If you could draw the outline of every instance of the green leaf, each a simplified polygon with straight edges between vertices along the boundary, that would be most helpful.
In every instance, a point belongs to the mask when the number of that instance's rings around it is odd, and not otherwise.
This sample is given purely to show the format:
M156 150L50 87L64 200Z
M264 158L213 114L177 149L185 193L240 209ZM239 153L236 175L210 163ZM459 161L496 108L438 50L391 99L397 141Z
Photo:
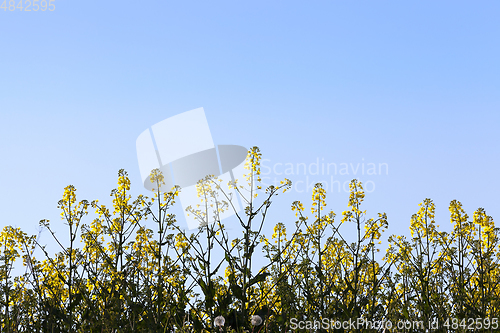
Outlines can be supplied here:
M254 277L249 280L248 286L251 286L257 283L264 281L270 274L266 272L262 272L260 273Z

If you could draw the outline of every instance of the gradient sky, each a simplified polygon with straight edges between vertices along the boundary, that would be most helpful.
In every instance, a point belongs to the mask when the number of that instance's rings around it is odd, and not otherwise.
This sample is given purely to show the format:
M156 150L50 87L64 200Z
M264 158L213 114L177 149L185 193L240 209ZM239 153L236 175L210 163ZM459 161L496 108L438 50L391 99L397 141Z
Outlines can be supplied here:
M483 206L488 214L500 219L498 187L500 103L500 2L494 1L210 1L79 1L55 0L55 11L31 12L0 10L0 185L0 227L11 225L23 228L29 235L37 232L40 219L50 219L60 236L67 232L58 216L57 204L66 185L76 185L78 198L111 203L109 192L115 187L119 168L128 170L135 195L143 192L135 148L136 137L145 129L166 118L203 106L215 143L260 147L267 167L279 163L350 163L387 163L389 172L375 175L333 175L341 183L357 177L376 186L365 198L369 217L386 211L390 225L388 234L408 234L409 219L423 199L432 198L437 206L436 218L444 230L450 230L448 207L450 200L459 199L471 217L475 209ZM311 195L294 191L279 198L269 224L281 221L292 227L294 216L289 209L292 200L302 200L308 208ZM327 201L339 218L347 205L348 193L329 190ZM293 181L331 181L330 177L303 173L287 176ZM51 241L48 233L42 233L42 243Z

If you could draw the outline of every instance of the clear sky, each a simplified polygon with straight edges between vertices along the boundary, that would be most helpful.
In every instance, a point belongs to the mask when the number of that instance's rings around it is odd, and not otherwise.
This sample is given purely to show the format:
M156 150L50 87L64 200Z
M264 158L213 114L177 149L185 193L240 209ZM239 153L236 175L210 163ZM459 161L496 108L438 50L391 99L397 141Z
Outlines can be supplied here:
M261 147L267 178L282 177L288 163L293 164L294 174L286 176L301 185L278 199L270 223L281 221L292 227L291 202L299 199L310 205L310 193L302 193L309 181L344 182L356 177L370 184L365 206L370 217L385 211L389 219L389 233L407 234L410 218L425 197L436 201L438 223L446 230L450 229L448 205L452 199L461 200L470 216L478 206L500 220L498 163L500 111L500 1L291 1L82 1L54 0L55 11L0 10L0 212L0 226L14 225L36 234L39 219L50 219L60 235L67 233L58 218L57 204L66 185L74 184L79 198L110 203L109 193L115 186L119 168L129 171L134 194L143 193L134 142L142 131L164 119L203 106L215 143ZM328 204L339 216L347 206L348 193L328 188ZM337 164L338 174L314 175L315 166L305 174L298 164L309 166L317 162ZM388 166L383 171L368 175L369 163ZM342 162L348 165L348 174L339 174ZM50 242L48 233L42 233L42 241Z

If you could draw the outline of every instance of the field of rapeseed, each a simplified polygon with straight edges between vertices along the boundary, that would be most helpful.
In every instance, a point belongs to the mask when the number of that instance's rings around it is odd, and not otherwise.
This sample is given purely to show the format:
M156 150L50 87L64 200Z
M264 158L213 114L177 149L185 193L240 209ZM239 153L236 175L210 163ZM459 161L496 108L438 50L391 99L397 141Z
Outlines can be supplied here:
M200 222L200 227L195 233L188 233L179 227L169 210L178 196L179 187L167 193L157 192L152 198L141 196L133 199L130 194L130 181L125 171L119 170L117 188L111 192L114 201L111 208L97 202L78 201L74 186L66 187L59 207L63 219L68 226L69 243L60 245L62 250L53 256L47 253L36 237L8 225L0 234L0 332L352 332L426 332L432 322L439 319L439 325L431 328L436 332L496 331L500 315L500 247L498 231L491 217L480 207L469 218L459 201L451 201L449 208L453 231L440 232L434 218L435 206L431 199L424 200L410 222L411 237L390 236L388 249L384 256L378 255L382 234L389 225L384 212L370 218L362 208L364 193L362 184L356 180L351 181L347 209L338 217L326 208L326 193L321 184L314 186L311 203L293 202L291 208L296 215L295 227L288 231L283 223L276 224L272 236L266 238L262 230L274 196L291 188L291 182L287 179L260 192L260 151L254 147L247 156L248 175L243 183L229 183L229 188L240 193L246 206L244 212L238 215L241 237L231 238L218 217L224 211L232 208L231 196L227 194L227 186L214 177L208 177L198 183L199 205L189 210ZM156 169L151 175L151 181L159 188L164 178ZM21 261L25 268L25 274L13 276L14 264ZM255 268L255 257L264 251L266 263ZM58 243L48 221L40 221ZM146 227L145 219L154 221L155 231ZM97 215L91 222L85 219L90 210ZM355 235L353 242L343 237L347 232ZM356 327L348 322L364 323Z

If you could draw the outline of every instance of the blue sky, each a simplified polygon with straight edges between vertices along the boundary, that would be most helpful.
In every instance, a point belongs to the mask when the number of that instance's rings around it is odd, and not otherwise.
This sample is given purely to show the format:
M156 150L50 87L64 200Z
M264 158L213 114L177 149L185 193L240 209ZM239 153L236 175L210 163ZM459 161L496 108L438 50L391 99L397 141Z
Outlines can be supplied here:
M58 218L57 204L66 185L75 184L80 199L107 201L121 167L129 171L134 194L143 193L134 143L141 131L164 119L203 106L216 144L259 145L270 168L277 163L310 164L322 159L327 163L387 163L388 174L364 176L360 180L372 181L376 188L365 199L369 217L385 210L389 219L389 233L407 234L410 218L422 200L429 197L436 202L438 223L446 230L450 228L448 206L451 199L461 200L470 216L480 206L495 218L500 217L497 168L499 162L500 60L499 1L177 1L81 1L55 0L55 11L31 12L0 10L0 140L1 226L14 225L35 234L40 219L50 218L61 236L67 232ZM278 198L270 224L280 221L292 226L291 202L300 199L309 204L310 194L293 192ZM329 206L340 216L347 203L348 193L328 192ZM289 176L293 181L330 181L330 177L300 174ZM342 182L358 177L353 172L335 177ZM48 233L41 235L49 243Z

